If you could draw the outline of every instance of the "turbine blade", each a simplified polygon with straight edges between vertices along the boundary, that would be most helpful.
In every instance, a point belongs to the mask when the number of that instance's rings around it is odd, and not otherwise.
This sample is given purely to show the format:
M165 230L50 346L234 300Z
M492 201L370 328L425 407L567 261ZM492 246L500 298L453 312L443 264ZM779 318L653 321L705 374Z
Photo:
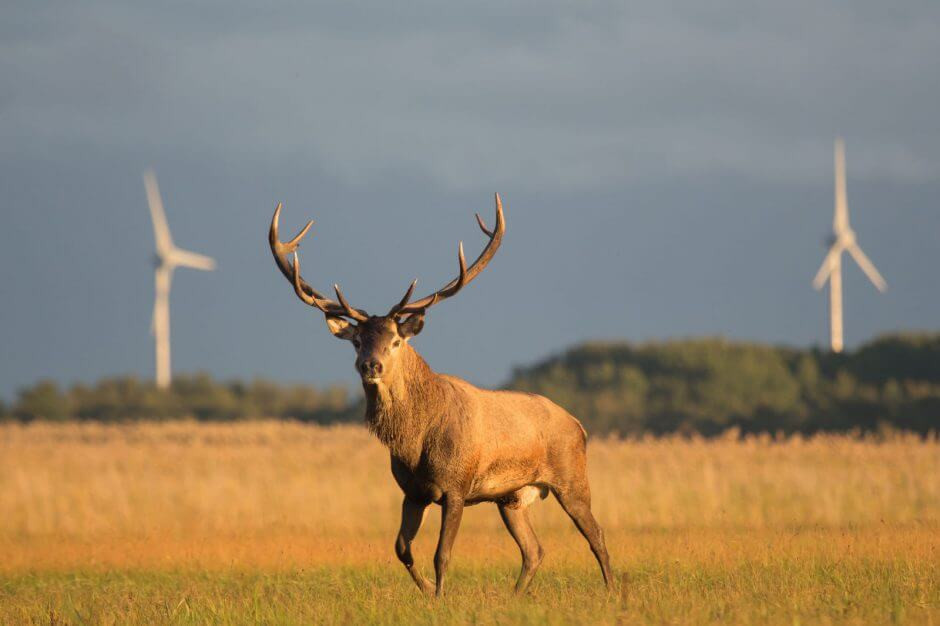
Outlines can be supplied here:
M156 247L158 252L162 254L169 250L173 244L166 218L162 201L157 183L156 176L152 170L147 170L144 174L143 178L153 225Z
M816 275L813 280L813 287L818 290L822 288L829 276L832 270L834 260L842 251L842 247L836 245L831 248L824 259Z
M176 266L181 266L208 271L214 270L216 266L214 259L204 255L176 248L172 248L167 255L168 262Z
M846 187L844 142L841 138L837 138L835 142L834 152L835 186L835 209L833 226L834 232L837 236L849 230L849 222Z
M858 245L854 243L847 249L859 266L878 290L884 292L887 286L886 282L870 260L864 253Z

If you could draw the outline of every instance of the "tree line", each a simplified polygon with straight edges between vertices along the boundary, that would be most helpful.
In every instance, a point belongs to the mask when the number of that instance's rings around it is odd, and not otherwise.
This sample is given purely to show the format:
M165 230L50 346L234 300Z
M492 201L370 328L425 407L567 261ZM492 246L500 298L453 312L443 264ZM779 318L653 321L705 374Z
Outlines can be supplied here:
M888 427L925 433L940 430L940 333L908 334L883 335L851 352L836 354L818 349L801 349L712 338L643 343L613 342L583 344L535 364L515 369L505 388L529 391L547 396L576 415L592 433L631 435L646 433L695 432L710 436L734 427L746 432L872 431ZM204 374L177 377L168 391L159 390L150 382L131 377L108 378L93 384L63 388L48 380L20 390L12 405L0 404L0 419L27 421L34 419L120 421L192 418L199 420L228 421L255 418L284 418L324 424L362 420L363 397L341 386L318 388L308 385L284 385L265 380L219 382Z
M882 336L851 352L836 354L818 349L799 349L713 338L644 343L588 343L514 372L508 387L546 395L579 417L591 432L630 435L645 433L696 432L710 436L734 427L744 432L804 433L895 428L923 433L940 430L940 334L913 333Z
M163 420L187 418L203 421L230 421L254 418L284 418L324 424L355 419L354 414L359 415L358 402L344 386L334 386L321 389L308 385L284 385L261 379L246 383L238 381L218 382L207 374L175 376L169 389L160 391L152 382L128 376L103 379L92 385L76 384L64 390L53 381L45 380L19 391L15 403L7 407L0 406L0 416L10 420L28 421L38 419L53 421L76 420L92 420L109 422L143 420Z

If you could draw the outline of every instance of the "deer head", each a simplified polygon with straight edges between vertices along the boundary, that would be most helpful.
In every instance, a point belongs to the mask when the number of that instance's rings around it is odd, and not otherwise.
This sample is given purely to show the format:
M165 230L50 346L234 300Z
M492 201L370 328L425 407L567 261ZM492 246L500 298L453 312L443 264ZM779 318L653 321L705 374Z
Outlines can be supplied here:
M269 243L279 269L292 285L296 294L302 301L324 313L330 331L334 336L351 342L356 350L356 369L365 384L375 384L393 371L404 344L422 330L427 309L459 292L483 270L495 254L501 243L505 230L501 199L495 194L496 222L493 230L489 230L480 216L476 215L479 227L488 238L486 246L471 266L467 268L461 241L458 247L459 275L439 290L415 301L410 301L418 280L413 281L400 301L384 315L374 316L349 304L338 285L334 285L336 300L327 297L310 286L301 276L297 247L313 224L312 220L292 239L286 243L279 240L278 225L282 204L276 206L269 230Z

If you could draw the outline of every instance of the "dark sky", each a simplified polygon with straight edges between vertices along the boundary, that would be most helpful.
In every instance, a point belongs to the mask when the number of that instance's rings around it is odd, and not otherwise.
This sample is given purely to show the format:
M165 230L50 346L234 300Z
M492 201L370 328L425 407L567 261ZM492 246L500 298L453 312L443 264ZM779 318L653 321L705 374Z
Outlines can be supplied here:
M220 378L266 376L282 381L353 382L352 349L328 335L322 316L300 303L274 267L265 238L275 201L285 201L284 230L293 232L311 217L318 222L301 249L306 278L324 290L337 281L354 304L381 313L418 277L421 295L453 277L458 239L474 258L484 241L471 218L476 210L492 221L492 191L504 198L508 227L503 247L486 272L456 298L433 309L415 345L435 368L487 385L503 382L513 368L588 338L642 340L707 334L804 346L827 341L827 296L810 288L832 217L832 140L839 133L846 138L851 219L863 247L890 284L880 296L851 262L846 272L846 340L850 347L885 331L940 327L940 120L940 3L931 2L647 3L478 2L465 4L360 2L331 6L282 3L277 10L246 2L154 3L98 2L6 3L0 13L0 393L10 401L16 389L46 376L67 383L118 374L152 375L152 235L140 173L150 165L157 171L176 243L218 259L217 272L177 271L172 297L174 371L207 370Z

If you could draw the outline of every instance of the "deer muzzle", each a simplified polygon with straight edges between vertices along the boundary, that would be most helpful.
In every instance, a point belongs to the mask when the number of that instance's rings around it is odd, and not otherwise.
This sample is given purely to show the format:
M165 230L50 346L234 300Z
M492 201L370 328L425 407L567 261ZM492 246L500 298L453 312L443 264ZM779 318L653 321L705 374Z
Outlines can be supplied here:
M372 358L360 360L358 367L361 377L368 382L373 382L379 380L381 377L384 369L382 363L376 359Z

